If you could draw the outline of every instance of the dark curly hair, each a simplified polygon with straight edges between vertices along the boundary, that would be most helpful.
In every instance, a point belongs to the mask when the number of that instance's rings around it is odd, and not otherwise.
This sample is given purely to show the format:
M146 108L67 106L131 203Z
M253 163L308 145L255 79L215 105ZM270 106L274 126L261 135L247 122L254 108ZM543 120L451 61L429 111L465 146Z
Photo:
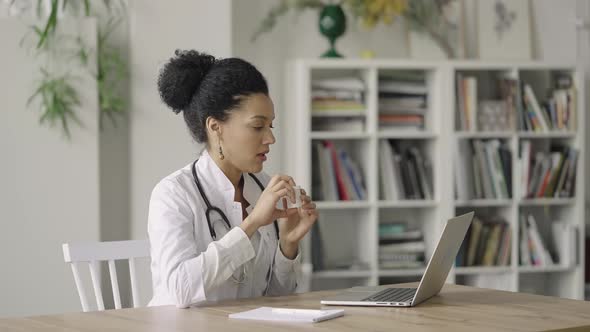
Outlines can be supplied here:
M184 51L176 50L175 55L164 66L159 73L158 82L158 89L162 100L177 114L182 111L185 121L192 136L199 143L207 142L206 119L210 116L220 121L225 121L232 110L239 106L244 97L254 94L261 93L268 96L268 87L265 78L251 63L239 58L217 59L211 55L193 50Z

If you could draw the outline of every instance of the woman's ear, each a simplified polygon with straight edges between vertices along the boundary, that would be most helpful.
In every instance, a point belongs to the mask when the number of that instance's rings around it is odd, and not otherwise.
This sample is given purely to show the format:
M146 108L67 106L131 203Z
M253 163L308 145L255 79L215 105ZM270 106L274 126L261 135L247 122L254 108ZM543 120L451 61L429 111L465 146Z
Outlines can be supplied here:
M206 123L207 130L210 135L220 136L221 132L221 126L220 122L216 119L211 116L207 118Z

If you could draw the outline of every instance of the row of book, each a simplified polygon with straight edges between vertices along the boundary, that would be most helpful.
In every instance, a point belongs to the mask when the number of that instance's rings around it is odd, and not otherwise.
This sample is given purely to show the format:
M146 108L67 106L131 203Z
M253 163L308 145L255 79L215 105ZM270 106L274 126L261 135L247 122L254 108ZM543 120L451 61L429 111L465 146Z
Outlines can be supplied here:
M538 132L554 130L575 130L576 118L576 93L571 76L567 75L562 75L555 79L555 87L547 92L547 97L544 101L540 102L529 84L523 84L521 88L522 98L516 98L517 119L521 130Z
M488 220L483 220L475 216L457 254L455 262L457 267L474 266L505 266L510 264L512 231L508 223L504 220L500 218L496 218Z
M575 264L576 260L576 231L574 226L564 221L552 221L550 228L550 236L543 237L533 214L521 214L519 224L520 231L519 248L519 262L521 266L538 266L543 267L558 264L565 266L570 266Z
M424 120L427 109L428 90L423 72L403 71L391 73L389 75L381 74L378 81L379 113L379 127L382 129L424 129Z
M512 156L509 148L506 143L496 139L490 140L459 140L458 147L455 151L455 183L457 200L484 199L508 199L512 197L511 191L512 185Z
M384 269L419 268L424 266L425 258L425 246L422 231L417 229L408 229L407 224L402 222L390 222L379 224L379 268Z
M363 174L359 165L344 148L336 146L333 141L327 140L314 142L312 147L313 151L312 164L312 194L317 200L334 201L341 200L345 201L352 200L367 200L367 194Z
M521 188L523 188L521 195L522 198L537 198L544 197L565 198L574 196L575 188L575 182L577 167L578 151L570 147L554 147L548 152L541 151L533 152L531 141L525 140L521 142L521 153L522 181Z
M433 192L430 162L424 158L419 148L407 141L395 141L381 140L379 144L379 159L380 183L381 197L386 200L425 199L429 200L433 198Z
M459 130L468 131L505 131L512 130L517 126L519 130L526 131L544 132L554 130L575 130L576 124L576 92L571 75L565 74L554 75L554 86L548 89L546 98L540 100L531 85L521 80L509 77L500 77L496 80L498 85L498 93L489 100L479 100L477 77L458 74L456 81L457 121Z
M365 90L365 84L360 78L353 76L347 77L325 78L316 78L312 80L311 102L312 110L312 115L329 115L334 113L339 114L365 114L365 108L364 98Z

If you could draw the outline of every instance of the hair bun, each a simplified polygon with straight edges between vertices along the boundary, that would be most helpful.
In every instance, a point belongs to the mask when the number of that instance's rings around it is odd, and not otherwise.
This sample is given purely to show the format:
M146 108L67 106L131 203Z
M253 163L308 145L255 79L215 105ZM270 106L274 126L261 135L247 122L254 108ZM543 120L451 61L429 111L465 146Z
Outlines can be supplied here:
M182 111L188 107L194 95L198 90L204 78L216 62L214 57L205 53L200 53L194 50L182 51L184 50L176 50L175 55L164 66L159 74L158 83L158 88L161 99L176 113Z

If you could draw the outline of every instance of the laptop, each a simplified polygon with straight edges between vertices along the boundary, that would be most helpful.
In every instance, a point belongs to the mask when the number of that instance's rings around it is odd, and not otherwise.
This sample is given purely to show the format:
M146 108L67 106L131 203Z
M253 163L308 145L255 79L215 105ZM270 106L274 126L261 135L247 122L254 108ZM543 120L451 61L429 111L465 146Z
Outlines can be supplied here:
M418 288L410 288L392 287L383 289L382 287L355 287L347 290L332 297L321 300L321 304L329 305L372 306L382 306L413 307L438 294L443 286L463 240L474 216L474 211L466 214L452 218L447 222L436 247L428 263L425 271L419 284Z

